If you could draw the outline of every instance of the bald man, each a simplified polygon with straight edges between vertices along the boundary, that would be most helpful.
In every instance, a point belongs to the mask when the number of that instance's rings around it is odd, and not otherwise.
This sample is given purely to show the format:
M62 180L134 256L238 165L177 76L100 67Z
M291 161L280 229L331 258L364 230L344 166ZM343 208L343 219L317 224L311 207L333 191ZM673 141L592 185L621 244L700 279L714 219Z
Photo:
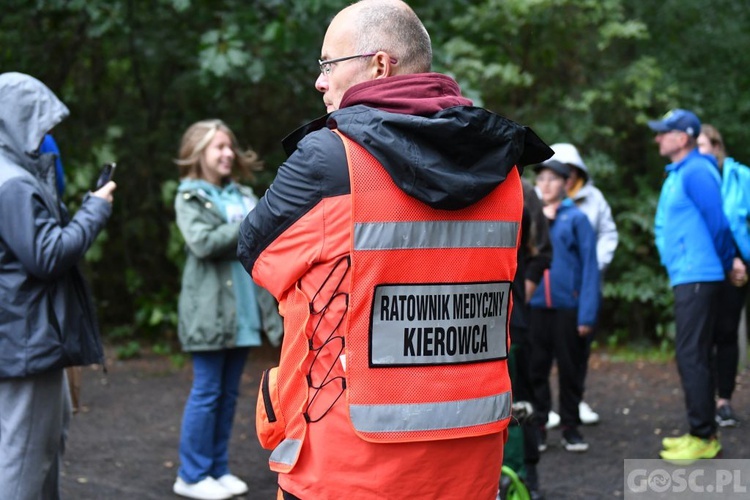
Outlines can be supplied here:
M286 326L279 367L264 373L255 424L262 444L271 450L270 467L279 474L280 495L285 499L496 498L511 401L507 363L510 286L516 270L516 255L523 200L519 166L545 160L553 152L529 129L471 104L451 77L430 72L432 54L429 35L412 9L397 0L362 0L337 13L324 36L316 85L328 113L291 136L284 144L289 155L269 190L242 224L238 254L249 274L279 300Z

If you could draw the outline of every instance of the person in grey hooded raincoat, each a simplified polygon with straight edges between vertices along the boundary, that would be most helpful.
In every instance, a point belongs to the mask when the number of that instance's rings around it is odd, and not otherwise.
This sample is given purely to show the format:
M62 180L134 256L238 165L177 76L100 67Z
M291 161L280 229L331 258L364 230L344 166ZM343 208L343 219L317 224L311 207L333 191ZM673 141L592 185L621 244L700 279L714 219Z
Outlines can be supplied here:
M77 265L104 226L111 212L113 181L86 197L72 219L61 203L56 187L54 154L39 154L39 147L45 135L68 115L68 109L45 85L31 76L19 73L2 73L0 77L0 483L3 497L18 500L59 499L59 465L70 409L69 395L64 373L64 367L101 363L103 355L93 304L87 286Z

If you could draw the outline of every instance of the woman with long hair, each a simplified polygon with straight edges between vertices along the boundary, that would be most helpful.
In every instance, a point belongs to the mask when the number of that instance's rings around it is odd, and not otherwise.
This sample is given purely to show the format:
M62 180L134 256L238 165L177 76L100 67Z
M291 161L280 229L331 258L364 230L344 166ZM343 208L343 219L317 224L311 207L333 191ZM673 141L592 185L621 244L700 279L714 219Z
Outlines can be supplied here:
M728 157L722 136L716 128L708 124L703 124L697 141L700 152L715 158L722 177L722 206L729 223L737 251L730 274L722 286L713 341L716 371L717 401L716 420L720 427L733 427L739 423L731 405L731 398L734 391L739 359L738 328L742 311L747 299L748 285L747 265L750 260L750 233L748 229L750 210L750 168Z
M235 182L232 176L236 169L248 176L263 165L252 150L241 151L231 130L221 120L205 120L194 124L184 133L176 162L179 167L181 180L175 202L176 221L186 244L187 257L183 273L179 305L179 336L183 349L191 354L193 367L193 385L184 410L179 450L180 466L173 490L178 495L205 500L230 498L248 491L248 485L229 471L228 448L241 377L250 347L261 345L261 331L265 330L274 344L280 339L281 318L263 301L264 307L259 306L259 299L265 291L255 285L236 258L239 224L258 201L252 189Z

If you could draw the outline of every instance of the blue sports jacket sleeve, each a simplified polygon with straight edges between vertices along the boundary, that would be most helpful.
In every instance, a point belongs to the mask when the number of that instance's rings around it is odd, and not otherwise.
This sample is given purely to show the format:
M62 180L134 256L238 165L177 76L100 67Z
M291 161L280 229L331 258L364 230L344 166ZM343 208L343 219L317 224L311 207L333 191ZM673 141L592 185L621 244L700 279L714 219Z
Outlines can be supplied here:
M592 327L596 324L600 300L600 276L597 255L597 242L596 235L586 216L581 213L581 217L577 217L574 222L574 229L577 235L579 254L582 270L582 277L578 313L578 324Z
M686 171L682 181L685 192L699 210L705 222L714 243L716 251L726 272L732 268L732 262L736 252L729 224L723 210L720 186L717 182L716 174L701 165Z

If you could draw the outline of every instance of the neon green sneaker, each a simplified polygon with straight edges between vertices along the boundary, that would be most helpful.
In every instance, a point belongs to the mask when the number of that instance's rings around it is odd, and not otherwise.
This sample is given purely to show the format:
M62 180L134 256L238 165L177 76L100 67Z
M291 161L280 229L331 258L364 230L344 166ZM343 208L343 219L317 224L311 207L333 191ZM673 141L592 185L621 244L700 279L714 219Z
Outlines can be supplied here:
M689 441L692 436L688 433L678 437L667 437L663 438L662 443L663 448L666 450L677 448Z
M717 438L707 439L702 439L691 435L683 441L681 445L675 448L663 450L660 453L661 458L668 462L675 463L681 465L686 465L700 459L711 459L716 457L721 450L721 446Z

